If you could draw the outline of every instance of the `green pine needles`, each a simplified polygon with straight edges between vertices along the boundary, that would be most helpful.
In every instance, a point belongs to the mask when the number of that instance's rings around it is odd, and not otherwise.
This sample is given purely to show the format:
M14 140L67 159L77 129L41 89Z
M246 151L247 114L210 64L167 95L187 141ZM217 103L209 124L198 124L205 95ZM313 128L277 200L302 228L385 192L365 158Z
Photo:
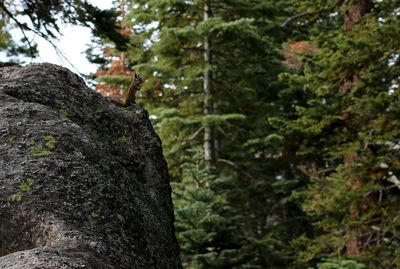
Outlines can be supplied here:
M124 60L146 79L137 101L149 109L153 123L163 142L164 152L169 165L175 206L177 237L182 249L182 262L186 268L399 268L399 204L400 192L399 105L400 44L398 36L400 21L398 14L399 0L387 1L360 0L356 1L299 1L245 0L217 1L127 0L124 26L134 28ZM119 84L125 83L120 77L104 78Z

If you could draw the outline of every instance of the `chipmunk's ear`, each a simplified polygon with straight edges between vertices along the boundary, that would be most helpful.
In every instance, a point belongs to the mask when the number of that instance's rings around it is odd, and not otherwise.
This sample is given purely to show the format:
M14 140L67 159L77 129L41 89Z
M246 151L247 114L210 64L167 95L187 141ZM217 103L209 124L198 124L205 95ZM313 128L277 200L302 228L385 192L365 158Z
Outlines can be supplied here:
M136 72L135 74L135 78L137 78L138 77Z

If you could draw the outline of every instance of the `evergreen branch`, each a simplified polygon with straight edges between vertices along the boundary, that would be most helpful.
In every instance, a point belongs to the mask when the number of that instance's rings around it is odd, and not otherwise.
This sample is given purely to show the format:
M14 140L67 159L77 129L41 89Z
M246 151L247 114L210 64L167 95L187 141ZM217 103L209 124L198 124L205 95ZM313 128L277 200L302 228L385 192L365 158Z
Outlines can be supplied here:
M35 57L34 56L33 45L32 47L31 43L26 35L25 30L30 30L28 29L30 28L25 25L20 23L15 17L6 7L4 3L4 1L0 1L0 5L4 12L16 23L18 27L21 31L28 45L31 58Z
M204 50L203 48L199 47L187 47L181 46L181 49L185 50L198 51L203 52Z
M282 28L286 27L288 24L295 20L297 20L301 18L306 17L313 15L314 15L314 13L304 12L297 14L286 19L281 25Z
M191 220L185 213L180 213L182 214L177 213L181 218L187 221L187 225L188 223L191 227L192 226L193 229L197 229L198 228L196 224L193 222Z
M25 24L23 24L7 9L4 3L4 1L0 1L0 6L9 17L15 22L25 38L29 48L31 56L32 59L34 54L33 51L33 47L31 43L26 35L25 30L27 30L33 32L33 33L47 41L54 49L59 57L67 61L75 71L79 73L78 69L71 63L68 59L54 43L47 35L35 29L30 27Z
M203 126L199 128L196 132L192 134L186 142L193 140L196 136L197 138L197 136L204 128L204 126Z
M181 143L181 147L185 147L188 143L197 137L201 132L202 131L204 130L204 126L201 127L193 133L190 137L186 139Z
M246 176L251 179L255 179L253 175L246 171L237 164L229 160L219 158L215 161L227 164L235 169Z

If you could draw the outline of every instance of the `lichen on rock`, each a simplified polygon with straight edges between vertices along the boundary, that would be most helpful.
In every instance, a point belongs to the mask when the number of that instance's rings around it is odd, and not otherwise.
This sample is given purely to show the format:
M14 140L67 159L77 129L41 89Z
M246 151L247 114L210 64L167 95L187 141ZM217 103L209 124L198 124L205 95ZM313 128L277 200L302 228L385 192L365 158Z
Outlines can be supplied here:
M50 64L34 64L24 67L5 67L0 70L0 268L176 268L180 268L179 249L174 235L172 202L166 163L162 154L161 142L151 126L146 110L136 104L125 109L114 106L107 100L87 87L79 76L62 67Z

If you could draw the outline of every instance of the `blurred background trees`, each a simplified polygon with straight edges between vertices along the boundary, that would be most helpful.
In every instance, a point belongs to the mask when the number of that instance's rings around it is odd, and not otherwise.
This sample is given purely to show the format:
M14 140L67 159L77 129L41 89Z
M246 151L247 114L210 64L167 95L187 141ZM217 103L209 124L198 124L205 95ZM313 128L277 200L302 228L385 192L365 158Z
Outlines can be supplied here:
M115 9L102 11L83 1L49 1L53 4L43 8L38 1L27 1L24 9L15 10L3 3L13 15L21 12L31 18L31 26L21 27L26 31L37 31L50 38L57 29L57 19L61 13L66 22L90 26L93 30L93 42L87 52L89 60L99 65L97 90L106 96L124 98L132 75L136 72L146 79L136 101L149 110L154 126L162 140L172 182L176 221L176 233L182 249L183 268L399 268L399 208L400 182L397 177L400 168L399 111L399 0L386 1L362 0L347 1L325 0L282 1L278 0L126 0L114 1ZM6 31L14 19L5 11L1 19L0 47L10 53L28 53L35 49L34 44L22 44L21 51Z

